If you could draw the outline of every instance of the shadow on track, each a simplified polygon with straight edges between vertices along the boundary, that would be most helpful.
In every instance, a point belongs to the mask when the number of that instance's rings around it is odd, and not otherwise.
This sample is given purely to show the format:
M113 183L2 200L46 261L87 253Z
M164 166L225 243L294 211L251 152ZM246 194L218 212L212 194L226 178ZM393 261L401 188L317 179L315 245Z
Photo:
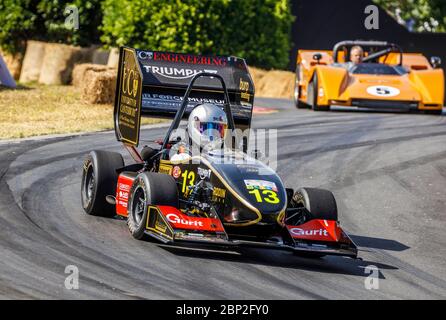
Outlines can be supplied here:
M369 276L365 271L366 267L372 265L379 268L379 279L386 279L381 270L396 270L399 268L389 265L370 261L340 257L328 256L321 258L308 258L295 255L290 252L277 250L252 248L243 248L243 250L231 251L226 251L216 248L212 249L197 247L190 247L160 244L157 246L177 256L211 260L216 260L243 263L266 266L327 273L350 275L364 277Z
M404 251L411 248L395 240L386 239L363 236L353 235L349 235L356 244L361 247L371 248L376 249L380 249L392 251Z

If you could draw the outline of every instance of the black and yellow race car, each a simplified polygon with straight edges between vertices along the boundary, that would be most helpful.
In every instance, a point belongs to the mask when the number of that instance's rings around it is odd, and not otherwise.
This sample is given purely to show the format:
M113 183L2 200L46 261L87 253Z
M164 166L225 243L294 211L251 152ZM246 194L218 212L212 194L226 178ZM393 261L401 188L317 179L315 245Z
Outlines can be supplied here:
M339 225L335 198L330 191L312 188L302 188L296 191L284 186L279 176L270 168L246 153L247 140L240 140L240 147L205 153L185 161L173 162L169 157L169 150L176 139L172 135L192 109L205 101L212 101L224 110L228 119L228 130L250 128L254 96L253 83L244 60L236 57L210 57L144 50L122 47L120 51L120 61L114 110L115 131L117 139L122 142L135 161L130 164L124 164L122 154L99 150L90 152L83 164L81 195L83 207L87 214L126 217L131 236L140 239L147 235L163 243L191 243L224 247L261 247L290 250L302 254L317 256L332 254L357 258L357 247ZM138 150L141 114L173 119L164 139L156 146L146 146Z

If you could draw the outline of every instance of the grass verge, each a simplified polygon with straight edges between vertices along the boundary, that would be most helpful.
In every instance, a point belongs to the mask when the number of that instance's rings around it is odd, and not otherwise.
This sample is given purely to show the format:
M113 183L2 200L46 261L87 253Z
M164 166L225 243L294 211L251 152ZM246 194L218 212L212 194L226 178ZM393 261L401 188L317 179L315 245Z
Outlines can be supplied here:
M99 131L113 128L113 108L111 105L89 104L81 101L81 93L78 89L72 86L48 86L36 84L25 85L27 86L21 86L17 89L9 89L0 86L0 139L22 138L26 137L49 134ZM142 124L148 124L161 122L161 119L142 118Z

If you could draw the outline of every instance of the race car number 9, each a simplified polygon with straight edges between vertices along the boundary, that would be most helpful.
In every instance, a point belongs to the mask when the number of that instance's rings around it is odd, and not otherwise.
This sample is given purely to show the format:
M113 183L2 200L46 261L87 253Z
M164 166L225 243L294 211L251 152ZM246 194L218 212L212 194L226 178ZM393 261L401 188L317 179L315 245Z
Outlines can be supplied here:
M276 192L271 190L264 190L254 189L250 191L249 192L249 193L254 195L256 200L256 201L260 203L264 201L271 204L276 204L280 202L280 200L278 197Z

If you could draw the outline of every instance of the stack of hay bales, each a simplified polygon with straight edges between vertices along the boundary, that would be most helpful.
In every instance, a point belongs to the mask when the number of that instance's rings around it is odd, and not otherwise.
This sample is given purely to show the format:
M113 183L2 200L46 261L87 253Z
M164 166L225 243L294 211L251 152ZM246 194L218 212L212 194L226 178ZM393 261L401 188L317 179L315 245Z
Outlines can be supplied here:
M80 88L84 85L85 81L84 80L87 72L91 70L95 72L101 72L105 71L109 69L106 65L90 63L87 63L83 64L77 64L74 68L72 74L72 85L73 85Z
M249 70L254 83L256 96L261 97L269 97L290 99L292 96L294 88L295 77L294 73L287 71L276 70L268 71L250 67Z
M64 44L52 43L48 43L30 40L27 43L27 47L20 76L20 82L26 83L29 82L38 82L44 84L69 84L72 80L72 72L76 64L91 62L98 64L106 65L109 59L109 51L100 49L98 46L92 46L87 48L83 48Z
M115 69L111 69L104 71L100 71L88 70L85 74L84 78L83 93L83 99L90 103L95 103L108 104L113 103L115 95L117 73Z
M257 85L260 81L262 77L263 78L268 71L261 69L259 69L255 67L250 66L248 67L249 71L249 72L254 83L255 88L257 89Z
M23 83L32 82L37 82L39 79L42 66L43 60L45 53L45 47L46 43L44 42L29 40L27 44L26 52L24 58L21 72L20 76L19 81Z
M117 70L113 68L110 68L104 65L92 64L78 64L73 71L73 85L79 88L82 93L82 98L85 102L92 103L108 104L113 103L116 86Z
M88 56L92 54L89 49L83 49L78 47L60 44L49 43L45 45L45 51L39 78L39 83L46 84L55 84L57 85L70 83L72 71L75 64L88 60Z
M82 93L82 98L86 103L113 104L116 90L117 71L119 59L119 49L114 48L102 55L96 51L98 53L98 57L92 59L94 63L79 64L75 66L72 75L72 84L80 89ZM98 64L94 62L99 60L105 64Z

